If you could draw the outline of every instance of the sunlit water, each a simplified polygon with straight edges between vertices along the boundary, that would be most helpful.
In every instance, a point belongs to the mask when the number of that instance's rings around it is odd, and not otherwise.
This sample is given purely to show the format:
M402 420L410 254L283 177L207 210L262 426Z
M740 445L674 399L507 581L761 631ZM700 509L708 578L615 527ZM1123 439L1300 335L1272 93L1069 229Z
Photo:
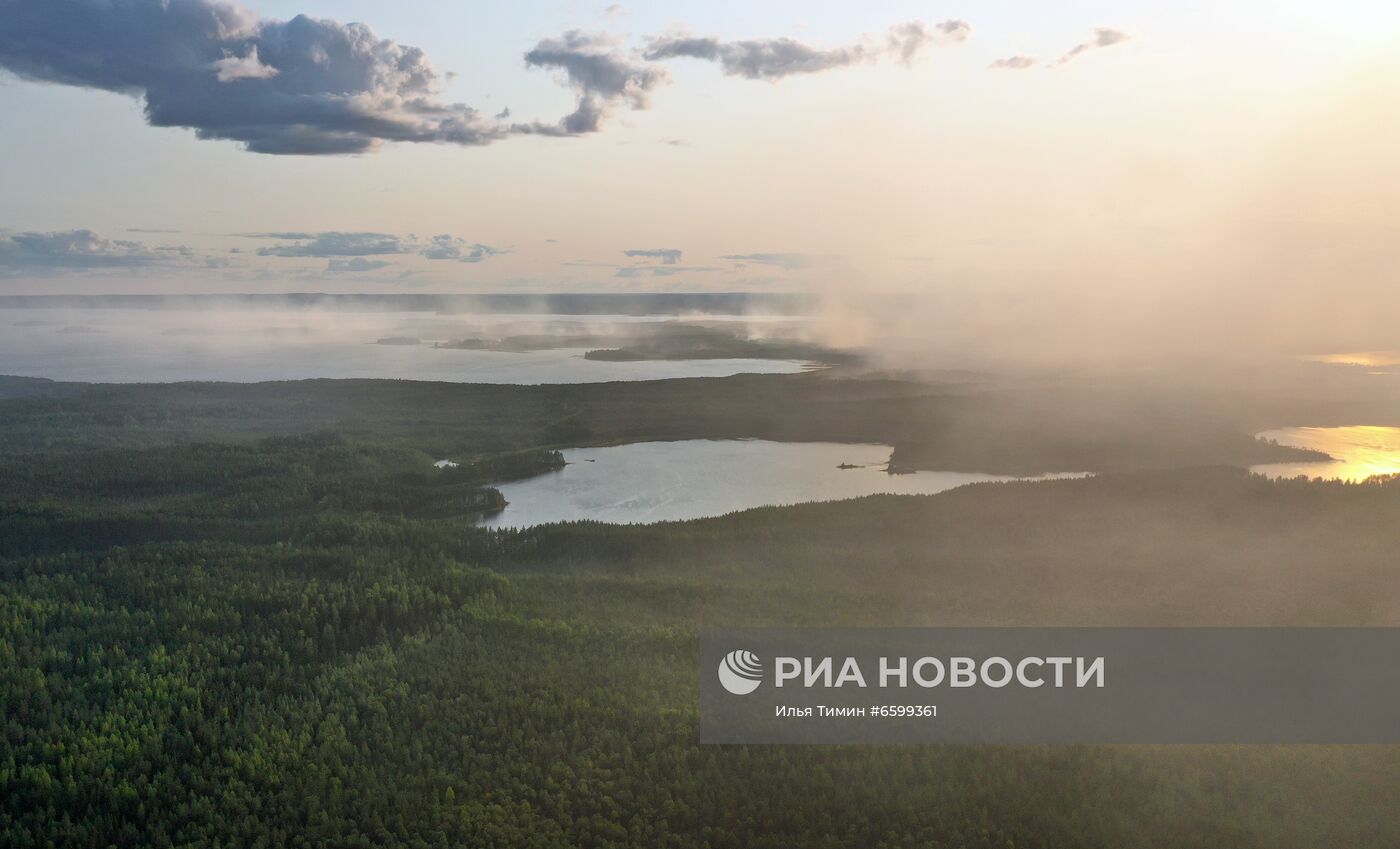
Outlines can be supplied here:
M931 494L969 483L1015 479L985 474L930 471L894 476L883 471L892 449L881 444L784 443L759 440L692 440L686 441L637 443L613 447L565 450L568 465L559 471L499 486L510 505L481 524L494 527L526 527L550 522L592 520L614 523L640 523L708 517L756 507L844 499L876 494Z
M439 316L423 313L286 310L145 310L116 309L68 310L0 309L0 374L88 382L260 381L317 378L379 378L503 384L579 383L726 376L741 373L794 373L809 366L798 361L747 359L612 362L583 359L584 349L555 349L521 353L433 348L431 343L478 335L484 325L501 327L503 332L538 332L554 323L577 335L631 322L659 320L658 316ZM376 339L407 336L423 340L420 345L380 345Z
M1282 445L1324 452L1333 458L1329 461L1264 464L1252 467L1252 471L1277 478L1305 477L1359 481L1372 476L1400 473L1400 428L1380 426L1350 426L1346 427L1297 427L1272 430L1257 434L1261 438L1272 440Z
M1377 368L1400 365L1400 351L1388 350L1378 351L1344 352L1311 356L1304 358L1312 361L1338 365L1360 366L1370 368Z
M1395 367L1400 366L1400 351L1392 350L1343 352L1304 356L1297 358L1304 361L1342 367L1371 376L1384 377L1395 377L1400 371Z

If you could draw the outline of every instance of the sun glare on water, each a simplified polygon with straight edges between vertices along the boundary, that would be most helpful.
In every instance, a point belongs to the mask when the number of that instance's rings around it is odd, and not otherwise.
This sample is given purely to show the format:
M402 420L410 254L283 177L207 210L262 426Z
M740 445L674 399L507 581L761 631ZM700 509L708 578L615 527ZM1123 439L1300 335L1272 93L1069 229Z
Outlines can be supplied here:
M1400 474L1400 428L1384 426L1347 426L1343 427L1293 427L1262 432L1258 436L1286 446L1309 449L1325 453L1334 459L1325 461L1269 464L1254 466L1252 471L1276 478L1291 478L1301 475L1306 477L1360 481L1373 476Z
M1374 369L1391 366L1400 365L1400 351L1362 351L1326 354L1305 358L1315 362L1337 365L1360 366Z

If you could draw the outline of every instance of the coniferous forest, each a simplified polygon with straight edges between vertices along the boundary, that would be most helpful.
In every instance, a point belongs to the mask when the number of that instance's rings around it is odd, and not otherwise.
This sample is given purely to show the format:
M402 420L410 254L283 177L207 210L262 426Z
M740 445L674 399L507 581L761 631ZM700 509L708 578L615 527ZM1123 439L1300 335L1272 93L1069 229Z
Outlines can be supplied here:
M500 498L490 483L557 467L561 445L611 439L599 399L617 387L548 391L344 381L279 386L108 387L12 382L0 410L0 844L15 847L549 846L770 847L1380 846L1400 842L1393 789L1400 784L1400 753L1390 747L1247 746L877 747L698 746L694 641L702 625L821 624L1394 624L1400 609L1376 592L1400 549L1400 486L1265 480L1229 466L1117 471L1082 480L977 485L923 498L882 496L653 526L565 524L512 532L473 528L471 517ZM718 417L758 379L629 386L628 403L645 408L649 394L708 393ZM909 387L850 385L838 392L874 394L866 409L909 408ZM700 424L675 413L632 419L664 435ZM371 394L411 395L412 415L380 401L349 417ZM772 392L801 394L805 377L768 379ZM753 430L800 426L751 420ZM449 451L458 467L433 467Z

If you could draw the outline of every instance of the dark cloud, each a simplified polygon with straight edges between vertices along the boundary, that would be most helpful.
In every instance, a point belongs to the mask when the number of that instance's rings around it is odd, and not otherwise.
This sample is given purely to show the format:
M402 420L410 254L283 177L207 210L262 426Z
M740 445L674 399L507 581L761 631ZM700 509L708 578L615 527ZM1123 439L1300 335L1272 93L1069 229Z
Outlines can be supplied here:
M629 257L635 258L658 259L668 265L674 265L680 262L683 256L681 249L660 248L656 249L633 249L625 250L624 254Z
M230 139L259 154L363 154L389 141L483 145L514 135L574 136L597 131L614 108L647 109L651 92L668 80L664 68L623 51L615 37L573 30L540 42L523 56L528 67L554 70L577 97L575 109L559 120L510 123L509 108L489 117L466 105L439 99L439 76L421 49L379 37L368 25L298 16L288 21L264 19L231 0L0 0L0 67L23 78L123 93L143 99L146 119L153 126L190 128L202 139ZM724 42L714 38L672 36L653 39L644 57L649 60L688 57L720 62L726 74L769 80L890 57L909 63L931 43L964 41L972 28L964 21L951 20L933 26L916 20L892 27L884 36L833 49L815 48L789 38Z
M255 239L298 240L306 240L316 238L318 234L313 232L289 231L281 231L279 232L255 232L234 234L240 237Z
M369 260L362 257L357 257L350 259L330 259L327 264L326 271L332 273L358 273L379 270L391 266L390 262L379 260Z
M177 234L183 232L178 230L170 229L144 228L127 228L125 232L132 233L155 234Z
M5 0L0 6L0 66L24 78L118 92L143 97L147 121L154 126L191 128L201 138L239 141L250 151L274 154L345 154L367 152L385 141L437 142L479 146L503 137L509 130L486 120L466 105L445 103L436 98L437 75L422 50L379 37L367 26L299 16L289 21L265 20L235 3L219 0Z
M825 71L890 57L907 63L913 60L928 46L938 41L957 42L965 40L971 28L963 21L949 21L932 26L920 21L911 21L891 27L882 42L865 41L834 48L818 48L789 38L725 41L715 37L701 37L682 34L658 37L651 40L644 53L646 59L655 61L676 58L691 58L718 62L725 74L751 79L776 80L790 75Z
M1072 60L1088 50L1112 46L1130 40L1129 34L1110 28L1096 28L1092 39L1074 46L1056 61L1055 65L1062 65Z
M726 255L720 258L734 262L746 264L750 263L776 266L790 270L795 270L810 267L815 260L811 255L797 253L750 253Z
M1021 55L1017 55L996 60L989 65L989 69L1010 70L1026 70L1040 63L1036 57Z
M74 230L53 232L0 232L0 273L42 273L48 271L136 268L170 264L186 264L194 258L193 250L184 246L150 247L140 242L128 240L109 240L90 230Z
M469 263L475 263L508 252L502 249L479 243L468 243L464 240L447 234L433 236L429 245L420 251L421 255L431 260L452 260Z
M260 256L327 258L332 257L357 257L405 253L408 249L403 240L394 235L368 232L326 232L317 234L293 233L269 236L273 238L297 239L296 243L276 245L257 249Z
M524 56L527 66L561 71L564 81L575 93L578 99L575 110L555 124L539 122L511 125L511 132L558 136L568 136L596 132L612 107L621 102L634 109L647 109L651 91L667 79L665 69L633 60L623 53L614 38L605 34L588 34L578 30L571 30L556 38L542 40Z

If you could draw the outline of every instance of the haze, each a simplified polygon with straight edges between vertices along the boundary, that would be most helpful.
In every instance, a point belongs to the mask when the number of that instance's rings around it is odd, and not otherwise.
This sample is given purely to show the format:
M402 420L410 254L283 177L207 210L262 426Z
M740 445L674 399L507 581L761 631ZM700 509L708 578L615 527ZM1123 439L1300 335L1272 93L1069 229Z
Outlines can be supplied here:
M81 32L70 13L98 8L87 0L3 0L0 4L0 107L7 119L0 141L0 293L753 291L816 292L826 300L822 342L880 347L897 364L961 361L1085 362L1146 356L1300 354L1392 348L1393 285L1400 103L1393 60L1400 10L1372 3L1076 3L1047 9L1013 3L763 4L512 4L509 9L469 9L437 0L394 4L313 0L235 5L203 0L171 4L192 21L156 30L142 23L160 4L143 0L104 11L106 30ZM292 95L303 110L289 123L276 105Z

